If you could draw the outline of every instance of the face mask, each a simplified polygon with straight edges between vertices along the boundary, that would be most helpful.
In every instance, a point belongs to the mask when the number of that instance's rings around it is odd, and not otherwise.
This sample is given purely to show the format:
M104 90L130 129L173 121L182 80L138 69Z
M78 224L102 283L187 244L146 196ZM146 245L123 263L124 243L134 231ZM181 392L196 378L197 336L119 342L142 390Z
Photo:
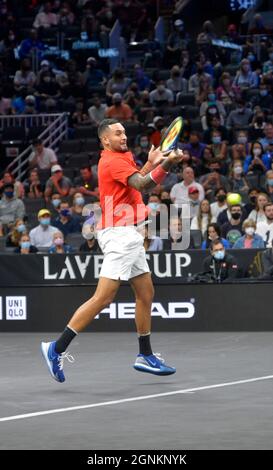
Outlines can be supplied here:
M65 217L69 216L70 214L70 210L68 209L62 209L60 212L61 215Z
M140 141L140 146L143 148L147 148L149 146L149 142L147 141Z
M18 225L16 230L20 233L25 232L26 230L26 226L23 224L19 224L21 225Z
M217 200L220 202L224 202L226 198L226 196L224 195L219 195L218 197L217 195Z
M5 191L4 193L7 198L13 198L14 194L14 192L12 191Z
M246 144L247 142L247 137L243 136L242 137L238 137L238 140L237 140L239 144Z
M267 179L267 185L273 187L273 179Z
M75 198L75 202L77 205L81 205L83 206L85 202L84 198L80 197L76 197L78 198Z
M175 72L174 74L173 72L173 77L176 78L177 78L181 75L180 74L179 72Z
M149 205L148 206L154 211L156 211L159 207L159 203L151 202L147 204Z
M252 196L249 198L252 204L255 204L256 202L256 196Z
M55 208L59 207L59 206L61 202L59 199L56 199L52 200L52 203Z
M245 229L245 233L248 235L253 235L255 231L256 230L252 227L246 227Z
M261 155L261 149L255 148L253 151L254 156L258 156Z
M216 95L213 93L209 93L208 96L208 100L212 102L214 102L216 99Z
M234 174L237 175L241 175L243 171L242 167L236 166L238 167L234 167Z
M49 218L44 218L40 220L40 224L43 226L48 226L50 223L51 219Z
M225 256L225 251L223 250L216 252L213 254L213 257L217 260L223 260Z
M260 94L262 97L267 96L268 92L269 91L262 89L264 90L260 90Z
M241 216L241 213L232 213L231 216L234 220L239 220Z
M169 199L165 198L167 199L162 199L162 203L168 205L166 206L170 206L172 204L172 200L170 199Z
M31 245L30 241L24 241L26 242L21 242L21 248L24 249L29 249Z
M216 136L212 138L212 140L213 144L220 144L221 142L221 137L220 136Z
M60 246L64 244L64 240L63 239L59 237L59 238L54 239L54 243L56 246Z
M251 62L253 62L255 60L255 56L252 54L251 54L247 56L248 60Z

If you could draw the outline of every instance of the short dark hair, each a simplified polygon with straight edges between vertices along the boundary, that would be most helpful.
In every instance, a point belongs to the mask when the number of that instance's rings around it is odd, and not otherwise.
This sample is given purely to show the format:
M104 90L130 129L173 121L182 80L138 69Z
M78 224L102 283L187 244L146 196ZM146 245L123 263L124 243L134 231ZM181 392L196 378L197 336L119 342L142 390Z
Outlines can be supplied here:
M33 140L32 145L34 146L43 144L43 143L42 139L37 138Z
M98 137L101 138L101 137L104 132L110 125L117 124L119 123L119 120L115 119L103 119L99 125L98 130Z
M270 206L273 206L273 202L269 202L265 204L264 207L264 212L266 208Z
M215 246L219 244L221 244L224 248L223 242L221 241L222 240L218 238L214 240L211 242L211 248L210 246L211 252Z

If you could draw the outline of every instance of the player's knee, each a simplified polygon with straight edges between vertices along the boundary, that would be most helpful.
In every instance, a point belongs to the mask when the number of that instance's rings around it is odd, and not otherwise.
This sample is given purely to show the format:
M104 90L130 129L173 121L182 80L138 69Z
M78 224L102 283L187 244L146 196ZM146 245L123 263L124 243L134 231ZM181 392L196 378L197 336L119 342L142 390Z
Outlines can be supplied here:
M112 303L113 299L114 299L114 295L110 295L112 294L105 296L96 296L96 300L101 310L105 308L111 303Z

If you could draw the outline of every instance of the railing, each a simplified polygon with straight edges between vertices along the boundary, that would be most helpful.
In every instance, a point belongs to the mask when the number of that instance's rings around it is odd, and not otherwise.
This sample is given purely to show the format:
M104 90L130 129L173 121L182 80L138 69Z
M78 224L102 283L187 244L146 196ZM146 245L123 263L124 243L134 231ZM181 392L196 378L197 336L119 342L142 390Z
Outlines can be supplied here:
M42 140L45 147L49 147L58 152L59 144L68 134L68 116L66 112L61 114L45 114L37 115L5 116L2 118L11 119L10 124L5 127L23 125L28 131L31 127L48 126L36 137ZM8 165L7 170L12 171L14 177L22 181L28 170L28 163L30 155L34 148L30 145L23 151Z

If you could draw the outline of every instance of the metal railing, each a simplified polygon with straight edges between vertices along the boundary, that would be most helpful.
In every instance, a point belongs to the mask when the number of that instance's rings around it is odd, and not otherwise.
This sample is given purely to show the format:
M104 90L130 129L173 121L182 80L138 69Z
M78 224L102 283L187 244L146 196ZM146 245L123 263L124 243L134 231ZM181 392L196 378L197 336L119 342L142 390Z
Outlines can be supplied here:
M21 125L26 126L27 132L31 127L48 126L36 137L42 140L45 147L49 147L58 152L59 145L62 140L68 136L68 113L56 114L33 115L31 116L27 115L15 116L4 116L4 118L13 118L18 119L22 118L21 124L18 124L18 121L10 121L10 125L5 127L13 126L16 127ZM7 170L12 172L15 178L22 181L29 168L28 164L30 155L34 149L31 143L26 149L25 149L8 165ZM32 117L32 121L27 120ZM24 118L27 118L24 123Z

